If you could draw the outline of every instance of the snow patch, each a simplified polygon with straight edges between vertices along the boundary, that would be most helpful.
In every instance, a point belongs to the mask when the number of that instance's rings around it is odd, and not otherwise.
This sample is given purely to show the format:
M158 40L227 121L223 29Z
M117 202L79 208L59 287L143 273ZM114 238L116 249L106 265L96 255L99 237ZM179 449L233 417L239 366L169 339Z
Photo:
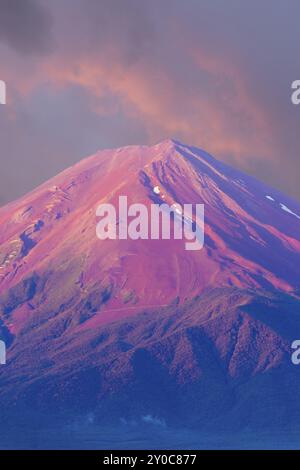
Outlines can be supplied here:
M180 215L182 215L182 209L180 205L176 203L174 203L172 207L174 207L176 213Z
M300 219L300 216L299 215L295 213L285 205L282 203L280 203L280 206L282 210L294 216L299 219Z
M241 179L236 179L235 183L236 181L236 185L237 184L245 188L246 187L246 183Z
M282 203L279 203L280 208L284 211L290 214L299 219L300 219L300 216L292 211L289 207ZM264 196L269 200L273 202L276 202L274 198L272 196L268 195Z

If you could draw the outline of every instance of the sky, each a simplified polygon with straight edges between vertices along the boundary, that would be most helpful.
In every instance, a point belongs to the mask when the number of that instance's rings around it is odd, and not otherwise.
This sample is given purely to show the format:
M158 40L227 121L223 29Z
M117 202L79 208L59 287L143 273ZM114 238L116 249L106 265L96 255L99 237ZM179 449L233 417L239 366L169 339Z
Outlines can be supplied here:
M263 180L300 201L300 108L291 103L291 83L300 77L300 57L298 51L300 39L300 1L294 0L129 0L0 0L0 78L7 83L7 105L0 105L0 206L21 196L58 172L100 149L136 144L151 145L168 138L174 138L188 144L201 147L219 159Z

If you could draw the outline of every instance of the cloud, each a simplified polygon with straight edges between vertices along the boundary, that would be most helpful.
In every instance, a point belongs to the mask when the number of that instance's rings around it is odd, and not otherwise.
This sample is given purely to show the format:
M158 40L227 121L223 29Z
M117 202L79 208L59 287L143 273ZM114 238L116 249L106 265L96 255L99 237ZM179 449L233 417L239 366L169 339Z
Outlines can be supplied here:
M142 416L142 420L144 423L151 424L155 426L164 427L166 427L166 423L164 419L159 418L149 414L148 415Z
M0 41L5 43L11 47L20 54L41 54L49 51L51 47L51 18L48 10L41 4L34 0L1 0L0 5Z
M75 4L81 13L80 33L76 27L76 33L70 42L72 46L66 41L60 55L46 64L46 76L54 83L62 85L74 83L88 89L94 97L93 110L103 111L99 101L107 91L115 96L129 115L135 115L142 119L148 134L148 143L172 136L200 145L221 156L225 155L232 161L239 161L249 154L249 148L254 148L257 156L270 154L270 130L267 116L259 102L249 91L243 77L243 73L234 62L234 58L224 56L207 45L207 41L199 41L198 33L189 21L176 14L183 9L177 2L177 10L161 8L160 3L152 1L150 12L148 6L135 1L91 2L83 12L80 1Z
M173 0L144 2L132 0L52 0L47 12L47 2L23 2L42 14L43 21L33 20L34 14L30 15L35 37L44 37L40 46L38 40L25 43L28 48L24 58L14 55L0 47L3 78L8 82L10 117L0 131L4 149L9 147L8 136L18 135L27 141L25 148L21 139L16 139L13 148L14 162L27 163L24 180L18 187L18 191L27 189L54 172L71 164L97 148L138 143L151 144L170 136L202 147L217 157L259 177L299 198L300 193L297 175L300 169L298 131L300 120L299 110L292 107L289 94L291 81L298 78L294 47L299 35L297 20L300 10L298 2L291 0L289 8L267 0L262 4L257 0L246 5L236 0L225 2L218 0L189 1ZM11 43L20 52L21 30ZM0 162L0 174L5 175L7 163ZM7 199L13 198L14 187L8 190ZM52 54L44 53L52 48Z

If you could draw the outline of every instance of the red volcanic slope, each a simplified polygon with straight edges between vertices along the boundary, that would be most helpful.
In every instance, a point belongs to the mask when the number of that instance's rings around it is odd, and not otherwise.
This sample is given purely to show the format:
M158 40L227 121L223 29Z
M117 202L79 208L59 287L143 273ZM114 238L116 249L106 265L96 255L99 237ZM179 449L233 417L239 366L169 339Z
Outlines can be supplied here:
M101 151L66 170L19 200L0 209L0 291L6 300L5 308L11 314L4 319L5 327L15 335L36 318L76 305L81 328L89 328L136 313L145 307L165 306L176 299L181 303L208 288L235 286L242 288L274 288L290 293L299 288L300 268L300 204L257 181L219 162L202 150L172 140L168 140L152 147L137 146ZM185 241L153 240L99 240L96 236L96 209L100 202L118 203L118 195L128 195L128 203L141 202L149 206L153 202L205 204L205 245L201 251L185 251ZM161 192L156 196L153 190L156 185Z

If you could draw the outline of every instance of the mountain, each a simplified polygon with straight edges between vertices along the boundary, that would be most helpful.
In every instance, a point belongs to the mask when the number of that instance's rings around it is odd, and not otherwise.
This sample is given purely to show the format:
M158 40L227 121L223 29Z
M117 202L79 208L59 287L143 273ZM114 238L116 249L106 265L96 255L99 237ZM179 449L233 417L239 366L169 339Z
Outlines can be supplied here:
M204 151L173 140L168 140L151 147L137 146L101 151L71 167L22 198L0 209L0 338L7 343L7 364L0 367L0 409L7 419L32 421L32 416L39 416L47 423L56 418L66 423L73 416L91 416L98 422L125 423L141 420L215 431L250 429L278 430L295 426L300 418L300 406L295 398L300 390L300 371L291 361L291 344L300 333L300 204L272 188L218 161ZM96 211L100 203L118 204L118 197L126 194L129 203L142 203L149 208L151 203L184 204L205 204L205 240L203 250L186 251L184 240L99 240L96 235L97 218Z

